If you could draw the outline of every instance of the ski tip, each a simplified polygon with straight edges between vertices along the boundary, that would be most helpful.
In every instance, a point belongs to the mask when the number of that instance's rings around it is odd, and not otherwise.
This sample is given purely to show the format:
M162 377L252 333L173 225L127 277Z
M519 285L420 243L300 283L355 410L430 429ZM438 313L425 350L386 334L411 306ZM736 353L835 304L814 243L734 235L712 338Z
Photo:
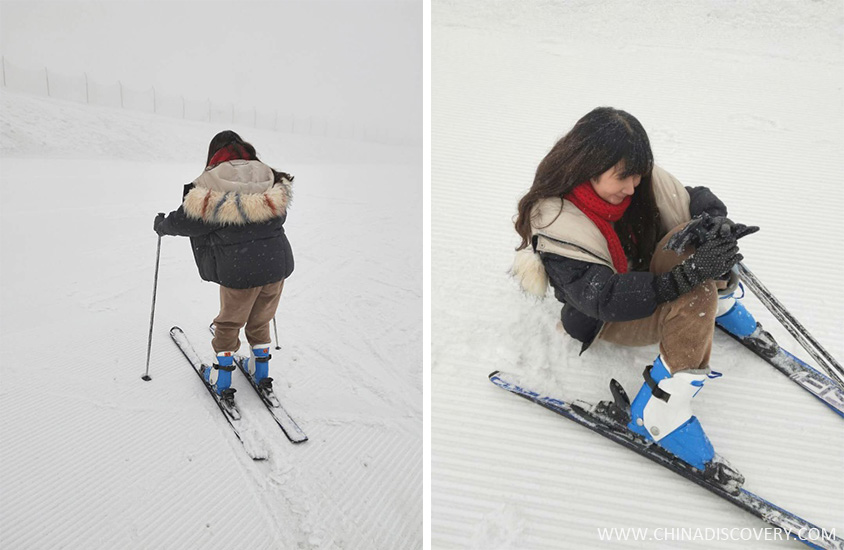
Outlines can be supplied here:
M308 441L308 439L309 438L305 437L302 439L297 439L291 440L292 443L297 444L297 445Z
M500 374L500 371L496 370L489 374L488 378L491 379L496 376Z
M142 375L141 379L145 381L151 381L152 379L149 375L145 374L143 375Z

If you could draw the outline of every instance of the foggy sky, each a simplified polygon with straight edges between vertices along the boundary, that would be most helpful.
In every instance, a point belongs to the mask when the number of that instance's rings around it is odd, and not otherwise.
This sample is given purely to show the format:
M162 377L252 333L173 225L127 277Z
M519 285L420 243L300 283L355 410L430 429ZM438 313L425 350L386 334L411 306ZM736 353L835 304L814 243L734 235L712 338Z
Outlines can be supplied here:
M157 90L194 99L208 99L305 116L315 115L390 128L405 136L422 136L422 6L420 0L326 2L322 1L168 1L5 1L0 2L0 51L11 65L79 76L86 71L91 79L108 85L119 80L125 85L141 91L155 85Z

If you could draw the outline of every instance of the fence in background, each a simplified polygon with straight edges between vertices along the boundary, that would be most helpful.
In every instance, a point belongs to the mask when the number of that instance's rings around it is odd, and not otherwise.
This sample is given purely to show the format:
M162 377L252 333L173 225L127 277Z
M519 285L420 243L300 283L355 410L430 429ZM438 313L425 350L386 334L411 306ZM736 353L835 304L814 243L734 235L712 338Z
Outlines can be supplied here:
M119 81L113 84L102 84L90 78L87 73L77 76L60 74L46 68L35 70L18 67L10 63L2 55L2 86L11 90L81 103L134 110L194 121L246 125L261 129L298 134L364 141L393 145L408 145L419 141L387 129L351 123L317 116L299 116L270 111L238 107L231 103L218 104L208 100L196 100L160 92L153 87L140 91L125 86Z

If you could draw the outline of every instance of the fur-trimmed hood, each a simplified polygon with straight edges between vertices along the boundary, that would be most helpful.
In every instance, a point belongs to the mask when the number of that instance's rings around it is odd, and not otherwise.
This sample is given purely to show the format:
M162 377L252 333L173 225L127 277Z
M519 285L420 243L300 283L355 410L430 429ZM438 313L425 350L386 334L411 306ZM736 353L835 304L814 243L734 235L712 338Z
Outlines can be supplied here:
M200 219L206 222L228 225L241 225L264 222L285 215L292 196L292 182L282 177L280 182L275 182L275 175L270 167L258 161L234 160L222 163L204 172L193 182L194 187L185 195L183 205L187 216L194 219Z

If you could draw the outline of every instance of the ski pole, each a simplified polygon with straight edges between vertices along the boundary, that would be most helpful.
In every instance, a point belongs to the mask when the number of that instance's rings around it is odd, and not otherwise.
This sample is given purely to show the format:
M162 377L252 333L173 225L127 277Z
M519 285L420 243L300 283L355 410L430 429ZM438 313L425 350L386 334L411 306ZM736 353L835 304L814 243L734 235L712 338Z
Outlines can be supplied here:
M152 303L149 334L147 355L146 364L146 372L141 378L146 381L150 381L149 369L154 320L154 316L156 300L158 275L159 273L159 267L161 244L161 234L158 237L155 268L153 293L152 298Z
M273 318L273 324L275 339L276 345L275 349L279 350L281 349L279 345L277 329L277 325L275 315Z
M769 310L783 325L801 345L827 372L830 376L837 380L839 384L844 383L844 370L841 366L832 356L773 295L743 263L738 263L739 273L743 281Z

